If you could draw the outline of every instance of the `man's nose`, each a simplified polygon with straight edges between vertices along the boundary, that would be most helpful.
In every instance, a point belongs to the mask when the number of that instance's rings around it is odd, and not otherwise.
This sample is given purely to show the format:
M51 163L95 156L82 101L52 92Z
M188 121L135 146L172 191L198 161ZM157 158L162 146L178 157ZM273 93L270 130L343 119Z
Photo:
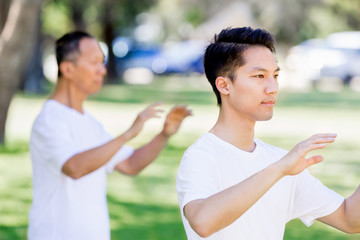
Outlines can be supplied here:
M268 79L268 85L267 83L266 93L269 94L273 94L278 92L279 88L279 86L276 78L274 77L272 77Z

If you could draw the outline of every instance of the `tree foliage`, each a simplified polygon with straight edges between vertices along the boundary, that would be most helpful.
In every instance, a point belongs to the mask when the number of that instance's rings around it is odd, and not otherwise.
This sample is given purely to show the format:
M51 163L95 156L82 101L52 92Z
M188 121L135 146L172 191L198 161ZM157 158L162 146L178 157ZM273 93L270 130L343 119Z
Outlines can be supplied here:
M332 32L354 30L360 30L360 1L356 0L344 0L340 1L336 0L275 0L270 4L265 0L252 0L251 3L256 14L256 16L260 24L274 33L278 41L294 44L309 38L325 37Z
M58 38L66 32L76 29L85 30L107 43L109 50L109 72L110 78L114 77L113 55L111 45L114 38L119 35L131 35L131 31L137 24L139 14L143 12L151 12L158 15L162 22L163 35L159 36L158 40L190 37L191 31L213 16L220 9L236 0L176 0L172 1L164 0L0 0L0 31L1 35L0 44L0 143L4 141L4 129L7 112L11 99L17 88L26 69L26 63L34 42L35 27L39 16L41 17L41 29L43 34L52 38ZM258 23L256 27L263 27L273 33L278 41L289 44L295 44L308 38L324 37L330 33L338 31L360 30L360 0L274 0L270 2L266 0L247 0L254 17ZM10 36L4 37L4 30L10 22L18 24ZM19 15L9 13L14 4L18 4L23 12Z

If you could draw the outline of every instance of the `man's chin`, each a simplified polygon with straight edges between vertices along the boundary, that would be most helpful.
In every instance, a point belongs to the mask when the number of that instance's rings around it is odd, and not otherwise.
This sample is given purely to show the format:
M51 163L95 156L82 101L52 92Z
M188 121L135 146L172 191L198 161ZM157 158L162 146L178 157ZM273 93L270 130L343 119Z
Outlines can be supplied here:
M264 116L261 118L256 121L267 121L272 119L273 115L273 114L265 116Z

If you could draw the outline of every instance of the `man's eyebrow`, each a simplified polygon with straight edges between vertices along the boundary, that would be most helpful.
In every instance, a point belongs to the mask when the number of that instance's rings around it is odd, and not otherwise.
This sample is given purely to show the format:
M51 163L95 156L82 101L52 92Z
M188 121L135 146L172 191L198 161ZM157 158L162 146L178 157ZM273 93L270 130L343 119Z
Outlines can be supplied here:
M250 70L253 71L257 71L268 72L268 69L267 69L260 67L254 67ZM280 71L280 67L277 67L274 72L276 72Z

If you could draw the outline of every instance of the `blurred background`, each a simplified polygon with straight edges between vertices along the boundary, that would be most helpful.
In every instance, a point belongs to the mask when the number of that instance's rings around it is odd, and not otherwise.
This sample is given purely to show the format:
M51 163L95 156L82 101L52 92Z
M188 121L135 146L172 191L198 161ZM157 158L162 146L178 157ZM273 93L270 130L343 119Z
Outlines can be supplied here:
M26 239L27 216L31 201L31 167L28 149L28 141L33 121L56 82L57 71L54 49L54 41L67 32L77 29L87 31L98 39L105 54L108 73L104 86L100 92L89 99L86 106L114 136L128 128L138 112L149 103L162 101L166 110L174 104L186 104L193 109L194 116L188 119L155 163L134 179L114 173L109 178L108 196L113 239L186 239L177 205L175 179L178 164L185 149L214 124L217 116L216 100L203 73L202 56L204 48L222 28L248 26L268 29L277 39L277 57L281 70L279 81L281 91L274 118L269 122L257 124L257 137L289 150L298 142L316 132L337 132L339 136L336 144L323 153L328 160L319 167L315 166L310 170L327 185L344 195L349 195L360 182L359 149L360 92L360 0L250 0L246 1L182 0L0 0L0 239ZM290 222L284 239L360 239L358 235L350 236L320 225L308 229L296 220ZM162 122L154 120L149 122L142 134L129 144L139 146L161 128Z

